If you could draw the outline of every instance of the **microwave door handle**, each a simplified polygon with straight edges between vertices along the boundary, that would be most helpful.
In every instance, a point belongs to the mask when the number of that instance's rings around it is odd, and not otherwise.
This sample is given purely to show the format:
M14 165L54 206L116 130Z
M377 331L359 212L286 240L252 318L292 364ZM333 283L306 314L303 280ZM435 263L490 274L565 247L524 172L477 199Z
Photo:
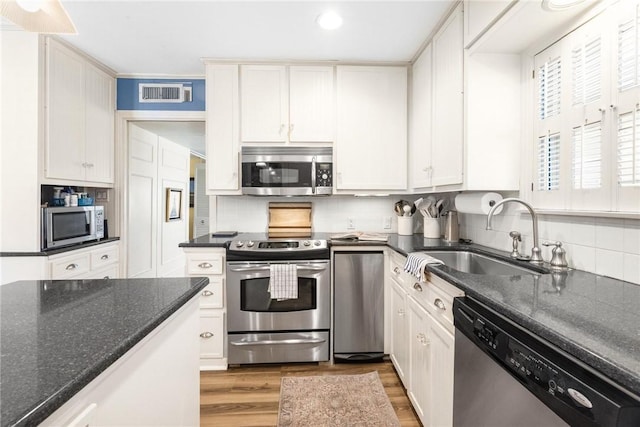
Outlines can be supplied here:
M311 172L311 176L312 194L316 194L316 156L312 156Z

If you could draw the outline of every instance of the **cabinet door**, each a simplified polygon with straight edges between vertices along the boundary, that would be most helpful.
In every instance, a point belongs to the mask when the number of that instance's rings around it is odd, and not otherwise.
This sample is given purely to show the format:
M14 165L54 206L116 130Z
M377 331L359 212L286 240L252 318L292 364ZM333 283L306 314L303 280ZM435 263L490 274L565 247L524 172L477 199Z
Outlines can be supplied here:
M330 66L290 66L289 71L289 138L291 142L330 142L334 140L334 68Z
M243 142L286 142L288 134L288 98L286 66L247 65L241 67L241 136Z
M337 190L406 190L407 184L407 69L403 67L339 66L337 70L337 185Z
M409 349L409 344L407 341L407 327L408 325L406 313L406 295L402 288L392 280L391 290L392 320L392 340L391 359L402 382L408 389Z
M459 5L435 36L432 43L433 49L433 108L432 185L436 186L456 184L462 184L463 166L463 45L462 9Z
M439 424L431 424L427 422L429 411L430 392L431 390L430 383L432 379L430 355L429 324L431 321L425 309L420 306L414 299L408 297L407 304L409 323L409 332L408 343L410 350L410 376L408 394L415 410L424 425L441 425Z
M410 185L413 189L431 187L431 148L432 144L431 137L432 125L431 121L432 107L432 47L429 43L412 67L412 105L410 125L411 131L409 149L411 162L410 167Z
M114 79L109 75L89 64L85 65L85 155L86 181L92 182L109 183L114 183Z
M433 369L430 370L428 400L429 404L427 408L428 418L424 425L439 426L450 426L453 422L453 396L454 374L454 335L449 332L437 321L428 314L428 331L429 353L430 365Z
M47 59L46 90L45 165L45 178L51 178L77 180L85 180L85 174L85 60L80 56L54 40L47 39L46 55Z
M239 97L238 65L219 65L207 64L206 69L206 168L207 194L223 193L239 194Z

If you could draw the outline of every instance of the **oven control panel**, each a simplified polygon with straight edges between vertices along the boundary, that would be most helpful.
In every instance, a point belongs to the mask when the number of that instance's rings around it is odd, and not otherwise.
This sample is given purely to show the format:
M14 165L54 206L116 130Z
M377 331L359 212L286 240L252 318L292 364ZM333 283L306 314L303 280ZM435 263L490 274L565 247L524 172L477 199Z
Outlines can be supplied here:
M272 252L270 253L279 252L294 252L324 249L328 249L327 240L307 239L297 239L295 240L235 240L231 242L229 249L233 251Z

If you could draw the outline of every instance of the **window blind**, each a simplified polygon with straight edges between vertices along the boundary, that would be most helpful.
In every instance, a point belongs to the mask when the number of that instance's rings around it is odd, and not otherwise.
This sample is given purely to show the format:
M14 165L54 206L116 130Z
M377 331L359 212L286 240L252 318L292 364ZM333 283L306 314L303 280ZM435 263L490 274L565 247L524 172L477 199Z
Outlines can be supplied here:
M602 183L602 122L595 122L593 123L573 128L572 137L572 153L573 155L572 164L573 189L593 189L600 188Z
M640 6L634 7L634 14L627 20L618 25L618 90L621 91L640 85Z
M573 105L578 105L585 104L600 99L601 95L601 38L598 37L580 46L573 48L572 54Z
M637 104L633 111L619 115L617 135L618 141L617 154L618 176L618 181L621 186L636 186L640 185L640 108Z
M560 186L560 133L548 133L550 134L539 137L538 142L538 191L547 191L558 190Z
M561 58L557 57L546 62L539 68L539 81L538 85L539 93L539 115L542 120L560 114L561 88Z

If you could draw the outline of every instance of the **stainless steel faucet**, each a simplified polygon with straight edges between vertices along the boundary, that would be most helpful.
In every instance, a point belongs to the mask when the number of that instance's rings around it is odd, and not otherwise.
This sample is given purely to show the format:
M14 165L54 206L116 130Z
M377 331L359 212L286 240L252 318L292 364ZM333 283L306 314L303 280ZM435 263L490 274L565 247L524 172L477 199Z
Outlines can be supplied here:
M533 246L531 250L531 256L529 260L530 263L538 264L542 264L544 261L541 255L541 251L539 247L538 232L538 225L537 216L532 206L520 199L516 198L505 198L493 205L490 210L487 217L487 223L486 230L492 230L491 221L495 211L500 206L509 202L516 202L521 204L526 207L530 214L532 219L533 229Z

